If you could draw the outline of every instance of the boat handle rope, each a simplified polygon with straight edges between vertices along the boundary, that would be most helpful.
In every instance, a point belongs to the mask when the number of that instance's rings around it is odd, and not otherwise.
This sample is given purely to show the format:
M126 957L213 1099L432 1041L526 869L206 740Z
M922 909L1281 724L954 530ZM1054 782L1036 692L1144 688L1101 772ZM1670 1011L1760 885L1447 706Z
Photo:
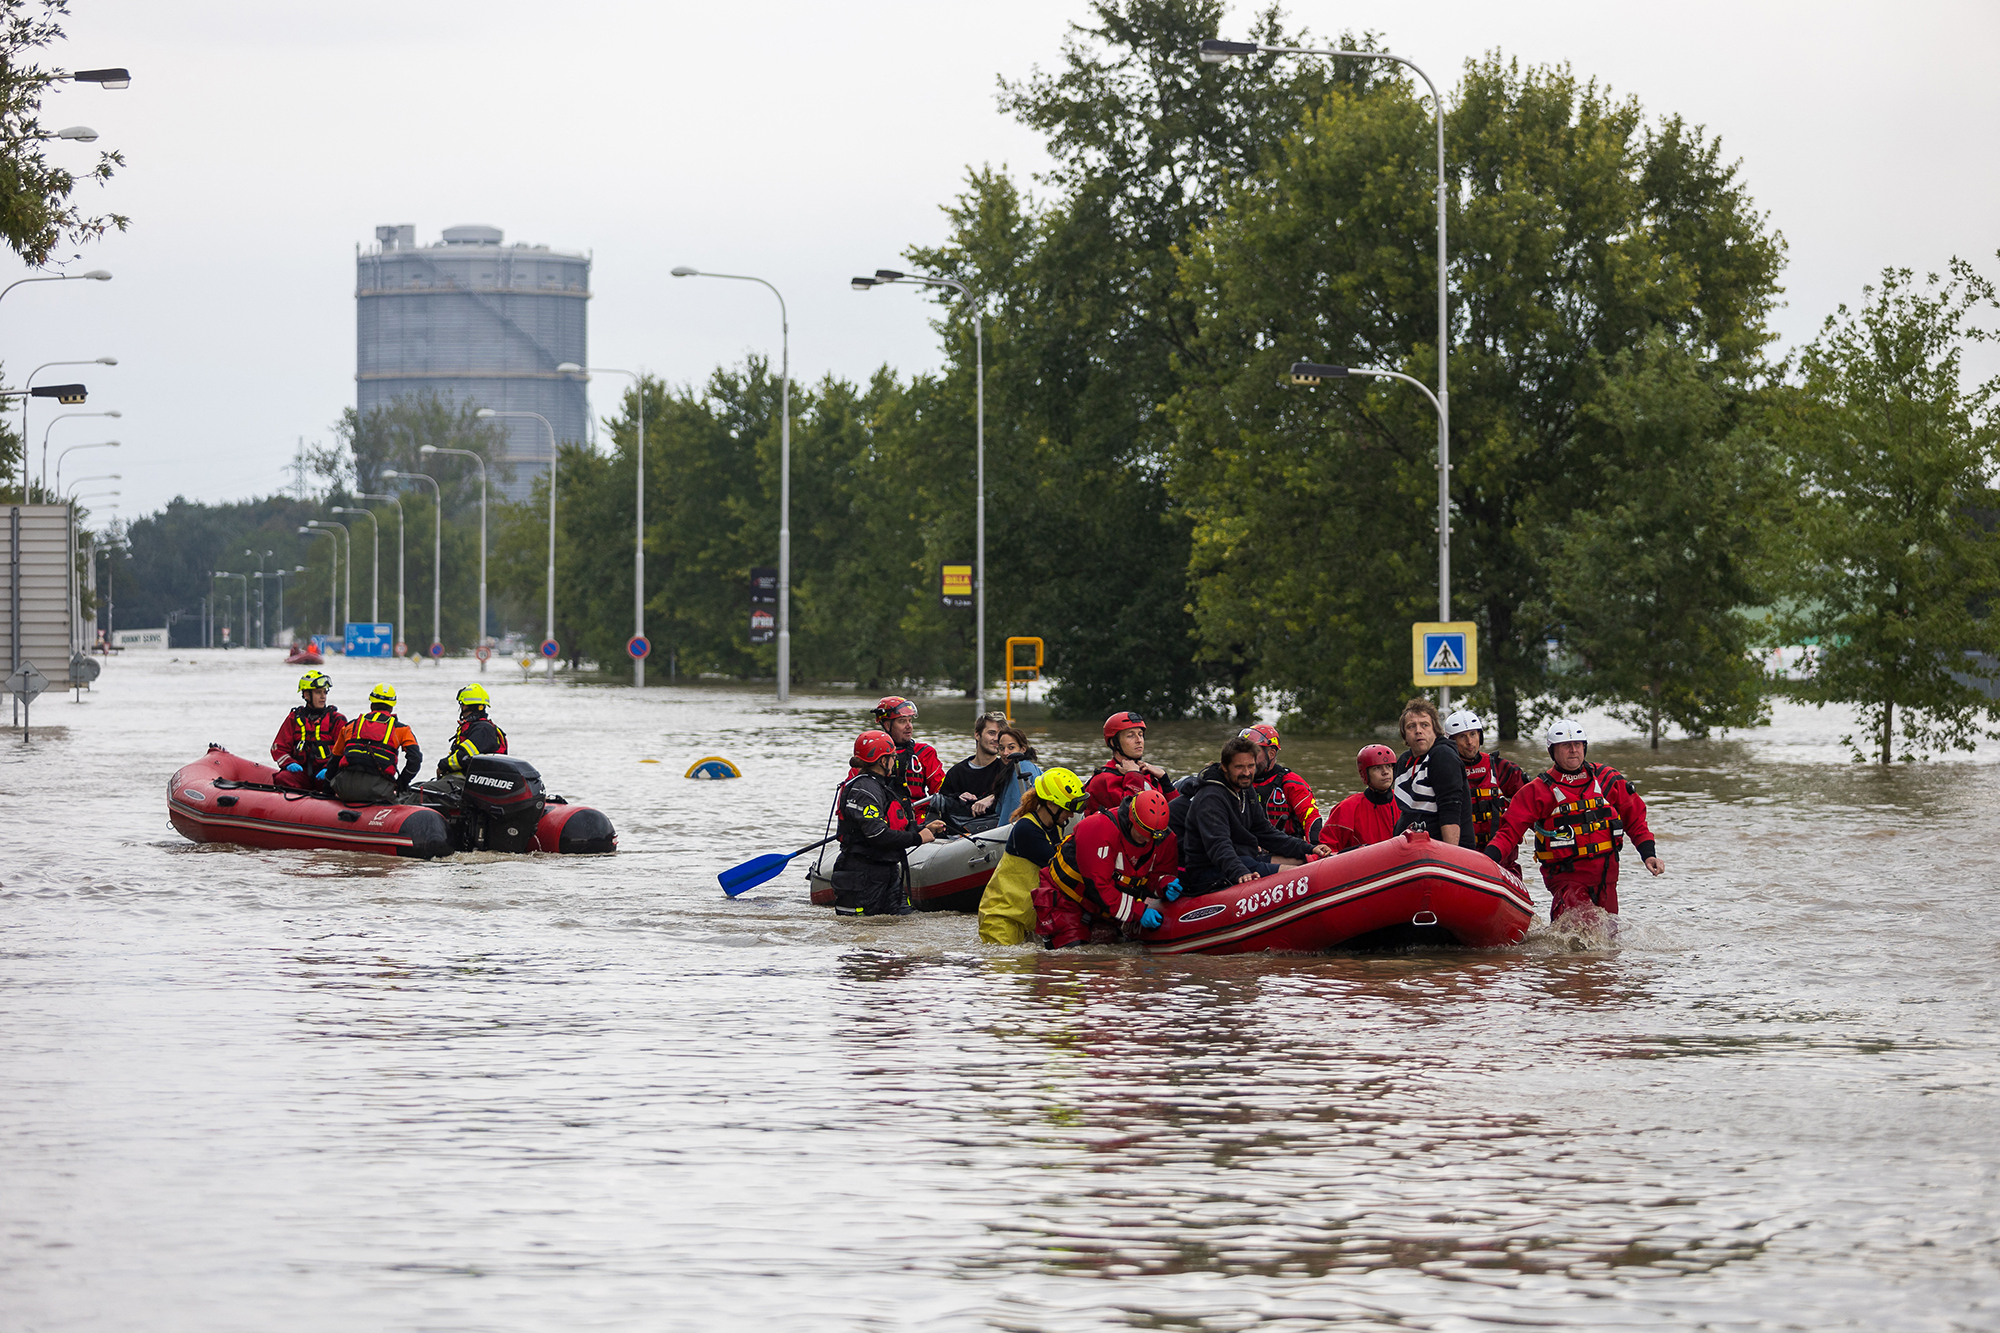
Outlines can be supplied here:
M1438 919L1434 912L1427 910L1422 910L1413 916L1411 924L1417 926L1429 926L1437 924Z

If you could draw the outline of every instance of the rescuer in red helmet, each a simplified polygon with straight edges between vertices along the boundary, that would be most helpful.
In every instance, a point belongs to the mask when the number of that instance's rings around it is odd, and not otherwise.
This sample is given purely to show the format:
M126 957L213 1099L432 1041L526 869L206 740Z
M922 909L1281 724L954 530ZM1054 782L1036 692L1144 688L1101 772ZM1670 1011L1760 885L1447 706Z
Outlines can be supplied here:
M1311 843L1332 841L1321 836L1325 820L1308 782L1278 760L1282 737L1271 724L1259 723L1242 730L1239 735L1256 746L1257 765L1253 786L1264 803L1269 823L1278 831Z
M1144 762L1147 721L1139 713L1127 710L1112 714L1104 723L1103 734L1110 756L1086 783L1087 811L1116 809L1129 797L1145 790L1155 790L1171 801L1174 793L1165 768Z
M1374 744L1361 748L1355 760L1364 789L1340 801L1328 818L1325 839L1338 852L1388 840L1393 834L1398 812L1392 789L1395 773L1396 753L1384 744Z
M1278 872L1278 868L1299 865L1331 852L1325 845L1315 846L1272 828L1254 786L1257 746L1240 735L1223 744L1219 762L1204 769L1195 792L1176 805L1172 824L1179 837L1187 893L1202 893Z
M1552 725L1545 736L1552 767L1523 786L1512 799L1496 833L1482 850L1499 865L1508 865L1530 829L1534 835L1535 855L1552 898L1551 922L1583 909L1595 907L1615 919L1618 912L1617 889L1620 851L1629 836L1652 876L1664 873L1642 799L1618 770L1587 761L1588 736L1580 720L1564 719Z
M1163 920L1160 910L1144 901L1178 884L1178 847L1169 829L1168 800L1161 792L1148 789L1126 798L1115 810L1087 814L1060 843L1053 859L1043 868L1034 895L1038 933L1051 950L1090 942L1094 926L1126 925L1145 931L1157 928ZM1107 942L1117 937L1107 932Z
M900 787L911 805L936 795L943 787L946 771L934 748L928 744L914 740L914 723L919 711L912 702L899 696L889 696L880 700L871 713L877 726L889 736L897 751L888 778L892 785Z
M850 761L850 776L843 782L836 799L840 853L829 876L835 892L836 916L901 915L913 911L904 882L904 854L911 848L934 840L939 821L917 828L902 797L888 779L897 750L889 734L873 729L857 737Z

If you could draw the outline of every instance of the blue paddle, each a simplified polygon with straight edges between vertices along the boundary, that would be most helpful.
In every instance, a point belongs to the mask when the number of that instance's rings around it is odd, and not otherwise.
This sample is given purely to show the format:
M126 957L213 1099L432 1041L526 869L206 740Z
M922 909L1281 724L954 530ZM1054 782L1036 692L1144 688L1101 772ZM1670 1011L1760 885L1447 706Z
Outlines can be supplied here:
M719 873L718 880L725 893L732 898L768 881L781 873L791 860L804 853L834 841L838 835L834 835L786 854L765 854Z

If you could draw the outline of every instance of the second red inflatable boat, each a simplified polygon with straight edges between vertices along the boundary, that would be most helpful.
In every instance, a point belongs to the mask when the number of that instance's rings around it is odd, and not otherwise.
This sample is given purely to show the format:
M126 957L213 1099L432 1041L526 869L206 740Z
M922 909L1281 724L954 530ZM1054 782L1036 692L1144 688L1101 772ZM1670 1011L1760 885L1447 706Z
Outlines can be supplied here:
M1160 905L1166 923L1142 937L1153 953L1321 952L1326 950L1415 945L1503 946L1524 939L1532 916L1530 896L1518 877L1477 852L1431 840L1424 832L1414 830L1389 840L1215 892Z

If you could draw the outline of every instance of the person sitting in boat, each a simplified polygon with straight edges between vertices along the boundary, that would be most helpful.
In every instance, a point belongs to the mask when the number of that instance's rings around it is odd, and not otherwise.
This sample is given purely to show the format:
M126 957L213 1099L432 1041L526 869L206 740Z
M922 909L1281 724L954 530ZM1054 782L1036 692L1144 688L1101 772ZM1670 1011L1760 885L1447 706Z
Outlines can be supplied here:
M1336 806L1327 821L1325 841L1338 853L1387 840L1393 836L1399 810L1391 789L1395 775L1396 753L1386 745L1372 744L1362 748L1355 759L1364 790L1347 797Z
M331 679L317 669L302 676L297 685L304 701L287 715L272 743L271 756L277 770L275 785L297 789L314 789L317 777L327 767L347 719L327 702Z
M1025 943L1036 930L1037 918L1034 897L1043 870L1054 858L1068 823L1086 800L1082 780L1069 769L1057 767L1039 773L1016 807L1002 817L1013 820L1003 855L983 891L978 908L978 935L982 943L1013 945Z
M1535 856L1552 899L1551 922L1584 908L1595 907L1616 918L1620 852L1628 836L1651 874L1658 877L1665 870L1647 821L1646 805L1625 777L1612 768L1587 762L1588 737L1582 722L1572 719L1552 724L1545 737L1552 767L1523 786L1512 799L1491 841L1482 850L1499 865L1509 865L1529 830L1534 831Z
M1001 788L1009 774L1009 767L1000 756L999 736L1007 720L1002 712L989 712L979 716L973 725L974 753L947 771L941 786L939 800L932 808L935 813L947 816L952 824L971 830L984 830L999 822L998 802Z
M1128 710L1113 714L1104 723L1103 734L1110 756L1085 784L1089 799L1087 809L1092 812L1117 809L1129 797L1145 790L1156 790L1170 801L1175 793L1164 768L1144 762L1147 723L1142 715Z
M1331 852L1324 844L1314 846L1270 826L1264 803L1255 791L1256 745L1239 735L1223 744L1219 761L1202 771L1200 787L1175 803L1171 826L1179 838L1186 892L1199 894L1275 873L1282 867L1296 867Z
M1126 798L1115 810L1088 813L1062 841L1041 874L1035 890L1036 930L1050 950L1087 944L1098 926L1130 925L1142 930L1156 929L1164 919L1160 910L1145 900L1154 896L1179 896L1177 844L1169 828L1168 801L1159 791L1148 789Z
M1478 714L1470 709L1458 709L1445 719L1445 735L1454 745L1464 765L1468 788L1472 836L1467 845L1483 851L1491 839L1510 800L1529 781L1522 769L1510 759L1483 750L1483 723Z
M1321 835L1325 817L1318 808L1310 785L1300 776L1278 761L1282 738L1273 725L1258 723L1238 733L1256 747L1256 773L1253 786L1265 805L1268 820L1274 829L1311 844L1326 841Z
M465 760L483 754L504 754L508 752L506 735L488 716L492 698L482 685L474 683L461 688L456 697L459 708L458 727L444 757L438 761L436 776L440 779L462 776Z
M941 791L946 773L934 747L914 739L914 724L918 714L916 706L904 697L890 696L879 701L872 713L878 728L890 737L896 751L888 780L903 791L905 799L912 807Z
M1455 746L1441 743L1437 708L1427 697L1417 696L1404 705L1399 725L1407 750L1398 759L1393 789L1399 809L1395 832L1421 827L1433 838L1453 845L1469 843L1470 801L1462 761Z
M892 775L899 750L889 733L873 729L857 736L850 760L850 773L836 797L837 837L841 849L830 875L835 895L834 911L837 916L902 915L913 911L905 884L905 855L910 848L934 841L942 822L935 820L918 827Z
M369 710L346 725L333 749L332 791L344 801L366 804L395 804L399 788L406 788L420 768L423 756L413 733L394 713L398 692L388 683L378 683L369 695ZM405 765L397 776L397 757L400 750Z
M1024 731L1010 723L1002 728L999 735L1000 760L1009 766L1009 776L1002 786L995 810L1002 822L1007 822L1044 771Z

